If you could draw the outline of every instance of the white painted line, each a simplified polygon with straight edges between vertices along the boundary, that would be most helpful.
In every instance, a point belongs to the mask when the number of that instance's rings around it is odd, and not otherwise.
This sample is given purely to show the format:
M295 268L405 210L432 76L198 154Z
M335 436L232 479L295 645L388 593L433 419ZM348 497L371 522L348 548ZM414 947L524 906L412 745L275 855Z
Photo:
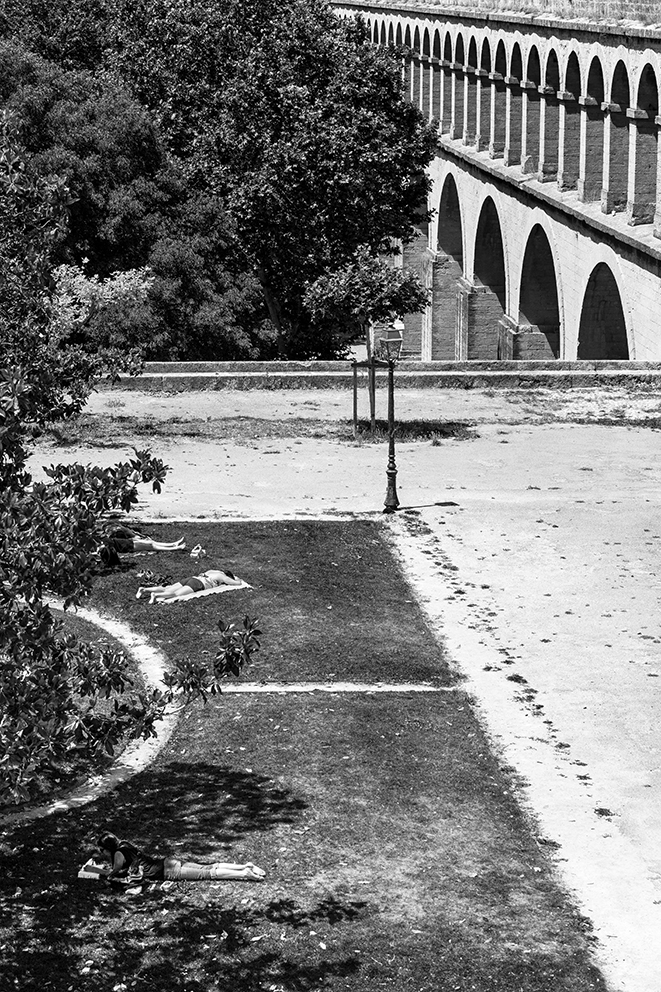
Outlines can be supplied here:
M137 524L209 524L214 525L226 523L270 523L282 521L321 522L343 522L370 519L376 516L380 518L382 510L369 511L314 513L303 513L293 512L289 514L280 512L274 514L270 516L252 516L245 514L230 516L217 516L211 517L207 514L202 516L168 516L144 515L135 510L127 517L118 517L117 521ZM153 554L167 554L163 552L153 552Z
M222 688L222 693L276 693L280 694L324 692L329 693L426 693L453 692L462 691L461 686L438 687L423 683L408 684L404 683L395 684L373 683L327 682L323 683L301 682L299 683L239 683L227 685Z

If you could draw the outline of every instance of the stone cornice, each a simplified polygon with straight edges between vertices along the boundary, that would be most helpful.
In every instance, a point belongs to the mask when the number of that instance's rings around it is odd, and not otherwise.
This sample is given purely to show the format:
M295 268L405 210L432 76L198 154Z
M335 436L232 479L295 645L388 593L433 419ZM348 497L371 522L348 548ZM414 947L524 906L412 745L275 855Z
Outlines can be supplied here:
M645 41L661 44L661 26L648 27L638 24L570 19L556 18L538 14L477 10L473 7L454 6L450 7L397 0L383 0L379 3L362 0L330 0L333 7L373 13L429 17L445 21L468 21L473 24L488 25L497 29L511 30L516 27L531 29L539 29L573 37L580 33L602 37L607 36L610 44L625 44L629 40Z

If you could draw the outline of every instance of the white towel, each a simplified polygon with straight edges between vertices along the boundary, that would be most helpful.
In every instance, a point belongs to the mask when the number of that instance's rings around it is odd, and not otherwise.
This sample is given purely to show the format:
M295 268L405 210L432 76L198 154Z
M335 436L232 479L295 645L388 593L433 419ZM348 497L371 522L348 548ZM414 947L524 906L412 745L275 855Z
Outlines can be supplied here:
M227 592L244 588L252 588L248 583L242 580L240 585L222 585L208 589L201 590L196 592L191 591L189 594L172 599L156 600L156 602L163 603L170 603L181 602L214 594ZM148 596L145 593L145 598Z

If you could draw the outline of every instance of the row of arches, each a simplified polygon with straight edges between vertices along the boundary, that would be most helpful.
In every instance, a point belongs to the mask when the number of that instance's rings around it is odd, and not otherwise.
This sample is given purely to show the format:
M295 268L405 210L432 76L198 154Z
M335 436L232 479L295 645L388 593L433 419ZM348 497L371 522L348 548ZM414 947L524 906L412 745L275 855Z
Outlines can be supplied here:
M437 229L429 280L432 297L425 336L424 331L420 357L430 360L513 359L542 360L554 359L627 360L631 358L625 314L616 276L606 261L596 261L586 272L580 292L580 312L577 343L567 346L560 276L548 234L539 222L531 226L518 263L506 262L512 251L494 198L486 195L481 205L473 237L467 237L458 187L451 173L445 176L437 211ZM472 257L466 258L466 244L471 244Z
M652 51L632 62L625 50L614 50L597 45L563 48L553 39L513 37L487 28L432 27L385 18L375 19L369 26L374 44L401 46L407 52L403 69L407 94L429 119L437 122L440 133L544 182L556 182L560 190L575 190L583 202L599 202L604 213L626 212L627 223L635 225L659 221L657 202L661 201L661 167L658 156L660 59ZM661 238L661 222L654 233Z

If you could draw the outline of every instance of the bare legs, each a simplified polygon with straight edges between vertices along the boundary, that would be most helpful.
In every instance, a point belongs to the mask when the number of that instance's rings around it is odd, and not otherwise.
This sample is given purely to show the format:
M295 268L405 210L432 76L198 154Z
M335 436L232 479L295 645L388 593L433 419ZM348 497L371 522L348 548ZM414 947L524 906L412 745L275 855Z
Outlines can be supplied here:
M186 543L183 537L174 542L161 542L155 541L150 538L135 535L133 539L133 551L177 551L185 549Z
M231 586L241 586L241 580L220 570L209 570L203 574L194 586L179 582L164 586L160 585L144 587L139 587L135 597L139 599L148 594L150 598L150 603L183 598L194 592L201 592L207 589L215 588L226 585Z
M164 862L164 880L187 880L191 881L208 880L236 880L259 881L265 877L265 871L251 863L240 864L219 862L211 864L201 864L193 862L183 862L175 858L166 858Z
M135 597L139 599L148 594L150 598L150 603L163 600L180 598L194 592L190 586L178 582L167 586L157 586L139 587Z

